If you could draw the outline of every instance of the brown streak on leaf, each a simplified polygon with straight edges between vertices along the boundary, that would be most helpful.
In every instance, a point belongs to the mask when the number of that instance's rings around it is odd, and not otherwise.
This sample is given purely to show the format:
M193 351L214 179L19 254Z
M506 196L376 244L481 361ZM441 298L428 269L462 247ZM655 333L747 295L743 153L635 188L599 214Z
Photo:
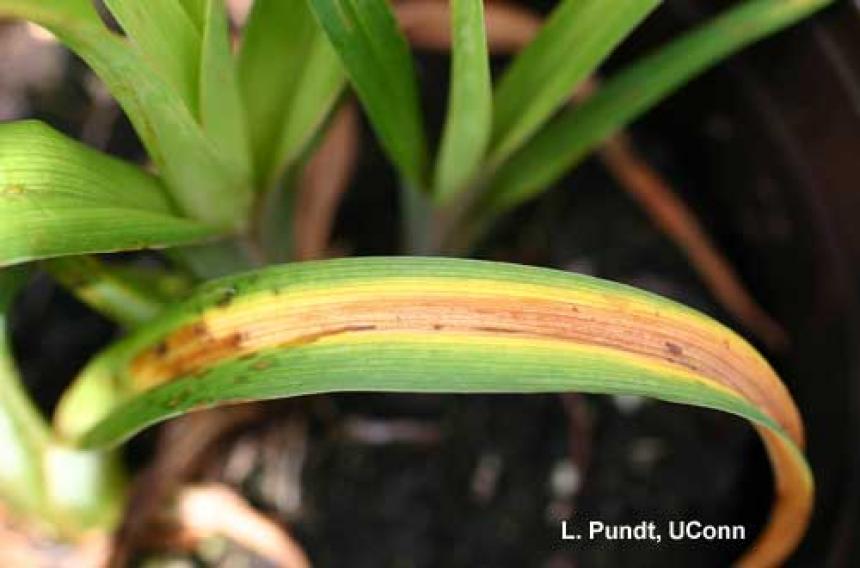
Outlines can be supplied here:
M800 417L787 410L793 408L787 392L767 365L750 349L734 343L714 342L710 332L682 319L631 308L627 303L609 302L600 307L546 299L454 296L401 297L380 295L372 300L347 300L342 298L311 305L280 307L275 300L228 313L213 309L202 322L184 327L164 340L168 354L157 356L158 345L134 359L131 371L138 389L147 388L247 354L273 348L295 348L343 334L394 331L435 333L512 334L539 339L559 340L614 349L704 374L743 394L768 412L801 444L803 439ZM216 334L211 329L225 330Z

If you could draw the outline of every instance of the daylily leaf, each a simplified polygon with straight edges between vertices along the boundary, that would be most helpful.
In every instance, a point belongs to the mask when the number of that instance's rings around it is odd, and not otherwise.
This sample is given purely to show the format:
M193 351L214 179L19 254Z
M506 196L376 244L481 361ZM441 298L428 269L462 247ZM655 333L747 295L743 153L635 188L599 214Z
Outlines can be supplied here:
M113 445L149 425L192 410L236 402L337 391L476 392L582 392L638 395L721 410L750 420L761 435L774 465L777 497L769 526L744 560L751 565L778 565L794 547L805 530L812 504L812 477L799 449L803 444L803 424L788 392L768 364L744 340L716 322L674 302L621 285L558 271L478 261L399 257L297 263L213 282L92 361L61 401L56 423L62 434L86 447Z
M8 334L8 312L15 296L25 281L26 271L18 268L0 270L0 446L3 458L0 462L0 499L19 514L34 514L43 509L44 503L43 483L40 459L49 439L48 426L24 390L11 350Z
M163 284L171 285L170 275L156 271L109 265L91 256L68 256L48 260L43 265L50 275L79 299L98 312L115 321L130 328L137 326L152 319L166 307L175 297L164 290ZM181 290L182 280L174 277L171 284Z
M491 162L499 164L517 149L559 109L569 97L575 87L593 73L615 47L659 4L659 0L562 0L554 10L537 36L515 60L505 73L496 91L494 114L494 129Z
M427 152L417 84L411 53L386 0L308 0L311 8L340 57L344 68L384 148L406 181L416 188L426 189L426 172Z
M0 16L27 19L48 29L90 65L122 106L183 211L201 220L221 227L238 228L245 224L251 203L249 173L236 168L230 157L224 156L198 123L194 114L181 95L132 45L106 28L89 0L0 0Z
M158 179L133 166L100 153L62 135L38 121L0 123L0 266L55 256L172 246L200 241L217 234L217 230L176 214L163 187Z
M251 153L246 126L245 109L242 104L235 61L230 44L229 26L223 0L208 0L204 23L199 73L200 87L200 121L207 135L221 151L221 155L230 160L236 171L244 172L244 176L250 179L252 174Z
M198 111L199 64L201 53L201 32L192 21L188 14L176 0L105 0L105 5L116 19L132 43L156 72L160 74L180 95L192 113L196 115Z
M443 202L462 190L478 171L488 145L492 126L492 92L482 0L453 0L452 8L452 75L447 118L437 165L434 191L436 199Z
M568 109L545 127L524 147L502 166L494 176L485 200L479 209L479 215L485 216L497 214L513 208L538 194L576 165L604 140L649 110L685 83L733 53L808 16L833 0L752 0L744 2L643 58L609 79L584 103Z
M249 118L258 186L263 190L272 187L306 147L330 111L346 80L336 53L314 19L305 0L256 0L244 32L239 57L239 75L245 109Z

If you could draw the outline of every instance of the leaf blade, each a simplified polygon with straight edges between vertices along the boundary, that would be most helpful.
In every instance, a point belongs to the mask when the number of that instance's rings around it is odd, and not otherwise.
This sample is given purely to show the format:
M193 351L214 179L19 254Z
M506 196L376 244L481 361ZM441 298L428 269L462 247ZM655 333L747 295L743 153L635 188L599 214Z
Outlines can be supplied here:
M132 43L153 68L158 73L178 92L193 115L198 115L198 104L199 68L201 40L200 32L192 21L188 14L176 0L150 0L146 2L138 2L134 0L105 0L105 5L123 29Z
M244 178L251 179L251 157L244 108L242 104L235 62L230 45L229 25L223 0L207 0L199 64L199 73L200 85L199 92L200 122L207 136L220 148L222 156L228 157L237 171L242 172Z
M199 241L217 235L215 229L176 215L162 185L157 179L132 166L92 150L35 121L0 124L0 219L0 266L55 256L168 246Z
M173 298L162 292L159 286L159 276L162 280L170 277L130 267L118 267L107 264L96 258L89 256L67 256L47 260L42 265L49 274L82 302L97 312L128 328L133 328L153 318L165 308Z
M86 0L0 0L0 16L25 19L41 25L53 33L88 64L104 82L128 116L145 146L183 210L198 219L224 228L237 229L244 225L251 206L250 183L244 171L237 171L205 134L183 99L126 41L107 30L91 3Z
M812 479L798 448L803 444L803 427L790 395L766 362L742 339L711 319L673 302L628 287L557 271L477 261L400 257L298 263L215 282L198 291L194 297L93 361L61 404L57 424L66 435L86 445L112 444L151 423L191 410L231 402L338 391L473 392L549 392L568 391L637 394L725 411L749 419L761 433L774 465L779 489L770 526L746 560L777 563L791 551L803 533L811 509ZM80 402L102 399L102 409Z
M434 194L438 202L445 202L466 186L477 172L488 146L492 127L492 90L482 0L455 0L452 4L452 76L447 115L436 171Z
M0 462L0 494L4 504L9 505L18 515L35 515L44 510L45 500L41 467L41 456L48 444L50 437L47 423L27 395L12 355L8 327L8 315L13 299L25 282L26 271L19 268L0 270L0 443L4 453L3 458Z
M640 60L605 82L599 90L581 105L564 111L557 119L549 124L495 173L488 193L481 208L487 210L485 215L495 215L508 210L531 198L571 169L603 140L648 110L677 88L729 55L766 36L776 32L829 4L833 0L802 0L791 2L776 0L753 0L728 10Z
M427 151L416 77L408 44L399 29L386 0L309 0L309 5L339 56L346 72L385 150L406 181L415 187L426 188L425 171L427 159Z
M273 186L307 146L314 132L318 129L333 106L345 83L345 79L339 60L312 15L304 0L257 0L254 5L244 32L238 61L239 77L243 103L250 122L255 172L258 186L265 189Z
M491 163L499 164L524 143L568 98L575 87L590 75L618 44L659 4L659 0L565 0L557 6L537 36L515 60L502 78L495 95L494 129L491 156Z

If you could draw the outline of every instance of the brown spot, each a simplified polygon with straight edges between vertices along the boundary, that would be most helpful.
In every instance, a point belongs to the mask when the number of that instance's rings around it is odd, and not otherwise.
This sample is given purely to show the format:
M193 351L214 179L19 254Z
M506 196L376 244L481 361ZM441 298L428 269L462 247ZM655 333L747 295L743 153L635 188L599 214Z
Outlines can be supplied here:
M375 325L350 325L337 328L300 336L282 344L281 347L293 347L310 344L318 341L324 338L339 335L345 333L354 332L371 331L379 328Z
M131 363L131 371L137 385L144 389L174 378L191 375L200 377L214 361L232 358L240 352L245 336L240 332L235 332L223 337L215 338L203 322L199 322L181 328L161 342L137 356Z
M683 356L683 350L681 347L674 343L666 341L665 344L667 349L672 355L677 356Z
M476 331L481 331L493 333L518 334L522 332L519 330L508 328L492 326L475 326L470 328Z
M273 363L271 359L260 359L253 364L252 367L255 370L262 371L267 369L271 367Z

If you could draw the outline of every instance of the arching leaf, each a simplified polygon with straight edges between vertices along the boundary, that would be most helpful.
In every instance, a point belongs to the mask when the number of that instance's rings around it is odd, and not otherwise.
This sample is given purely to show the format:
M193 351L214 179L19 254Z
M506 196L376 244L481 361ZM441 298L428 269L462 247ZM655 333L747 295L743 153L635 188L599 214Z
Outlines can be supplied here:
M721 410L749 419L761 434L775 469L777 497L769 526L745 560L756 565L778 564L793 548L805 530L812 503L812 479L801 453L803 429L799 414L784 386L764 359L742 339L713 320L673 302L625 286L557 271L487 262L400 257L298 263L214 282L97 358L82 373L60 405L56 424L66 437L88 447L115 444L148 425L199 408L237 402L336 391L393 391L445 393L562 392L633 394Z

